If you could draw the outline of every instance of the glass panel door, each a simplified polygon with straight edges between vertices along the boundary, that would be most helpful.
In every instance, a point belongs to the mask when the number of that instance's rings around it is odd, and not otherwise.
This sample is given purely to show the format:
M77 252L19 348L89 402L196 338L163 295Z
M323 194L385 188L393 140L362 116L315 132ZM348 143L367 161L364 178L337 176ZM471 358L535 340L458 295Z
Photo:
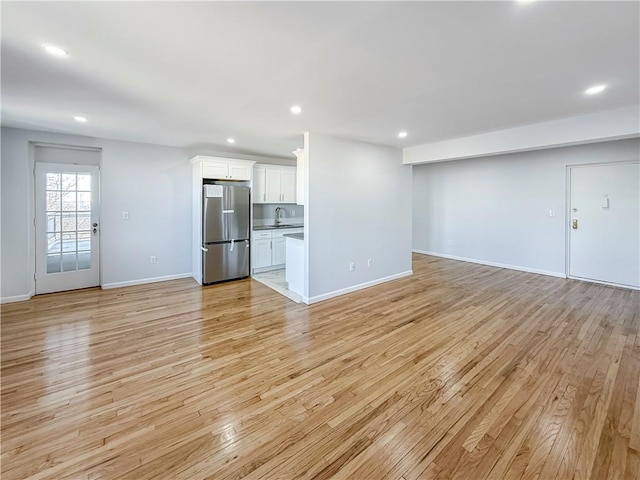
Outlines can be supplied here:
M42 293L99 285L98 264L98 223L97 219L98 207L98 167L90 166L38 163L36 167L36 197L37 202L36 223L37 250L36 255L36 293Z

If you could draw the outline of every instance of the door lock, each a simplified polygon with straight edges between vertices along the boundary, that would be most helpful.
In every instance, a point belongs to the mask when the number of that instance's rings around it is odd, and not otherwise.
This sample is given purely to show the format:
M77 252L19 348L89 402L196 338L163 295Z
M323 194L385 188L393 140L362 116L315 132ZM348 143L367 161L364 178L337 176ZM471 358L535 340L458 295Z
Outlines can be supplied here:
M578 229L578 220L576 219L572 219L572 229Z
M94 223L92 224L93 228L93 233L96 234L97 232L98 223Z

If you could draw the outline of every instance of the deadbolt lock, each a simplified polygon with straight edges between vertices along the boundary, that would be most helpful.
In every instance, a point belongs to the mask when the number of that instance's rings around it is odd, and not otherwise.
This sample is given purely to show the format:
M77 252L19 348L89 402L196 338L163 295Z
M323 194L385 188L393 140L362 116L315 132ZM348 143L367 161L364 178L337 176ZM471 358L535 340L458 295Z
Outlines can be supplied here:
M572 229L578 229L578 220L576 219L572 219Z

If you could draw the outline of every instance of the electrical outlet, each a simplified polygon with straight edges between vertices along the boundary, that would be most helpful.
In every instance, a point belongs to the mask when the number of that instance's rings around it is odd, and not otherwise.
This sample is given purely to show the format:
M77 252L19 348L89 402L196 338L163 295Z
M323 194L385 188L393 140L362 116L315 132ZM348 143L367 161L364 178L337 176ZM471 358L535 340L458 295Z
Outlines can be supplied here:
M448 246L449 245L453 245L453 240L449 239L447 241Z
M349 271L352 272L355 270L355 263L353 262L352 261L349 265Z
M129 220L129 212L127 211L123 211L122 214L122 220Z
M295 216L295 209L292 209L291 211L291 215L294 216Z
M368 259L367 262L367 266L368 268L372 267L372 259Z
M549 211L549 216L551 217L555 217L555 211L551 209Z
M157 262L157 260L156 256L150 256L150 260L149 260L151 264L156 264Z

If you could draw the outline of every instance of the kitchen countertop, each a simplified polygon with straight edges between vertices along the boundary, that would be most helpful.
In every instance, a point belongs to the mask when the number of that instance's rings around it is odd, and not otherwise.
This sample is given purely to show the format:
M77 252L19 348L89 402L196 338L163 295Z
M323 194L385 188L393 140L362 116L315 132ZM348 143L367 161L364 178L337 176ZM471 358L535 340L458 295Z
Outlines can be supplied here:
M290 234L285 234L282 236L286 237L299 240L304 240L304 233L292 233Z
M303 224L286 224L282 225L274 225L254 226L253 229L254 231L267 230L281 229L296 228L301 228L305 225Z

